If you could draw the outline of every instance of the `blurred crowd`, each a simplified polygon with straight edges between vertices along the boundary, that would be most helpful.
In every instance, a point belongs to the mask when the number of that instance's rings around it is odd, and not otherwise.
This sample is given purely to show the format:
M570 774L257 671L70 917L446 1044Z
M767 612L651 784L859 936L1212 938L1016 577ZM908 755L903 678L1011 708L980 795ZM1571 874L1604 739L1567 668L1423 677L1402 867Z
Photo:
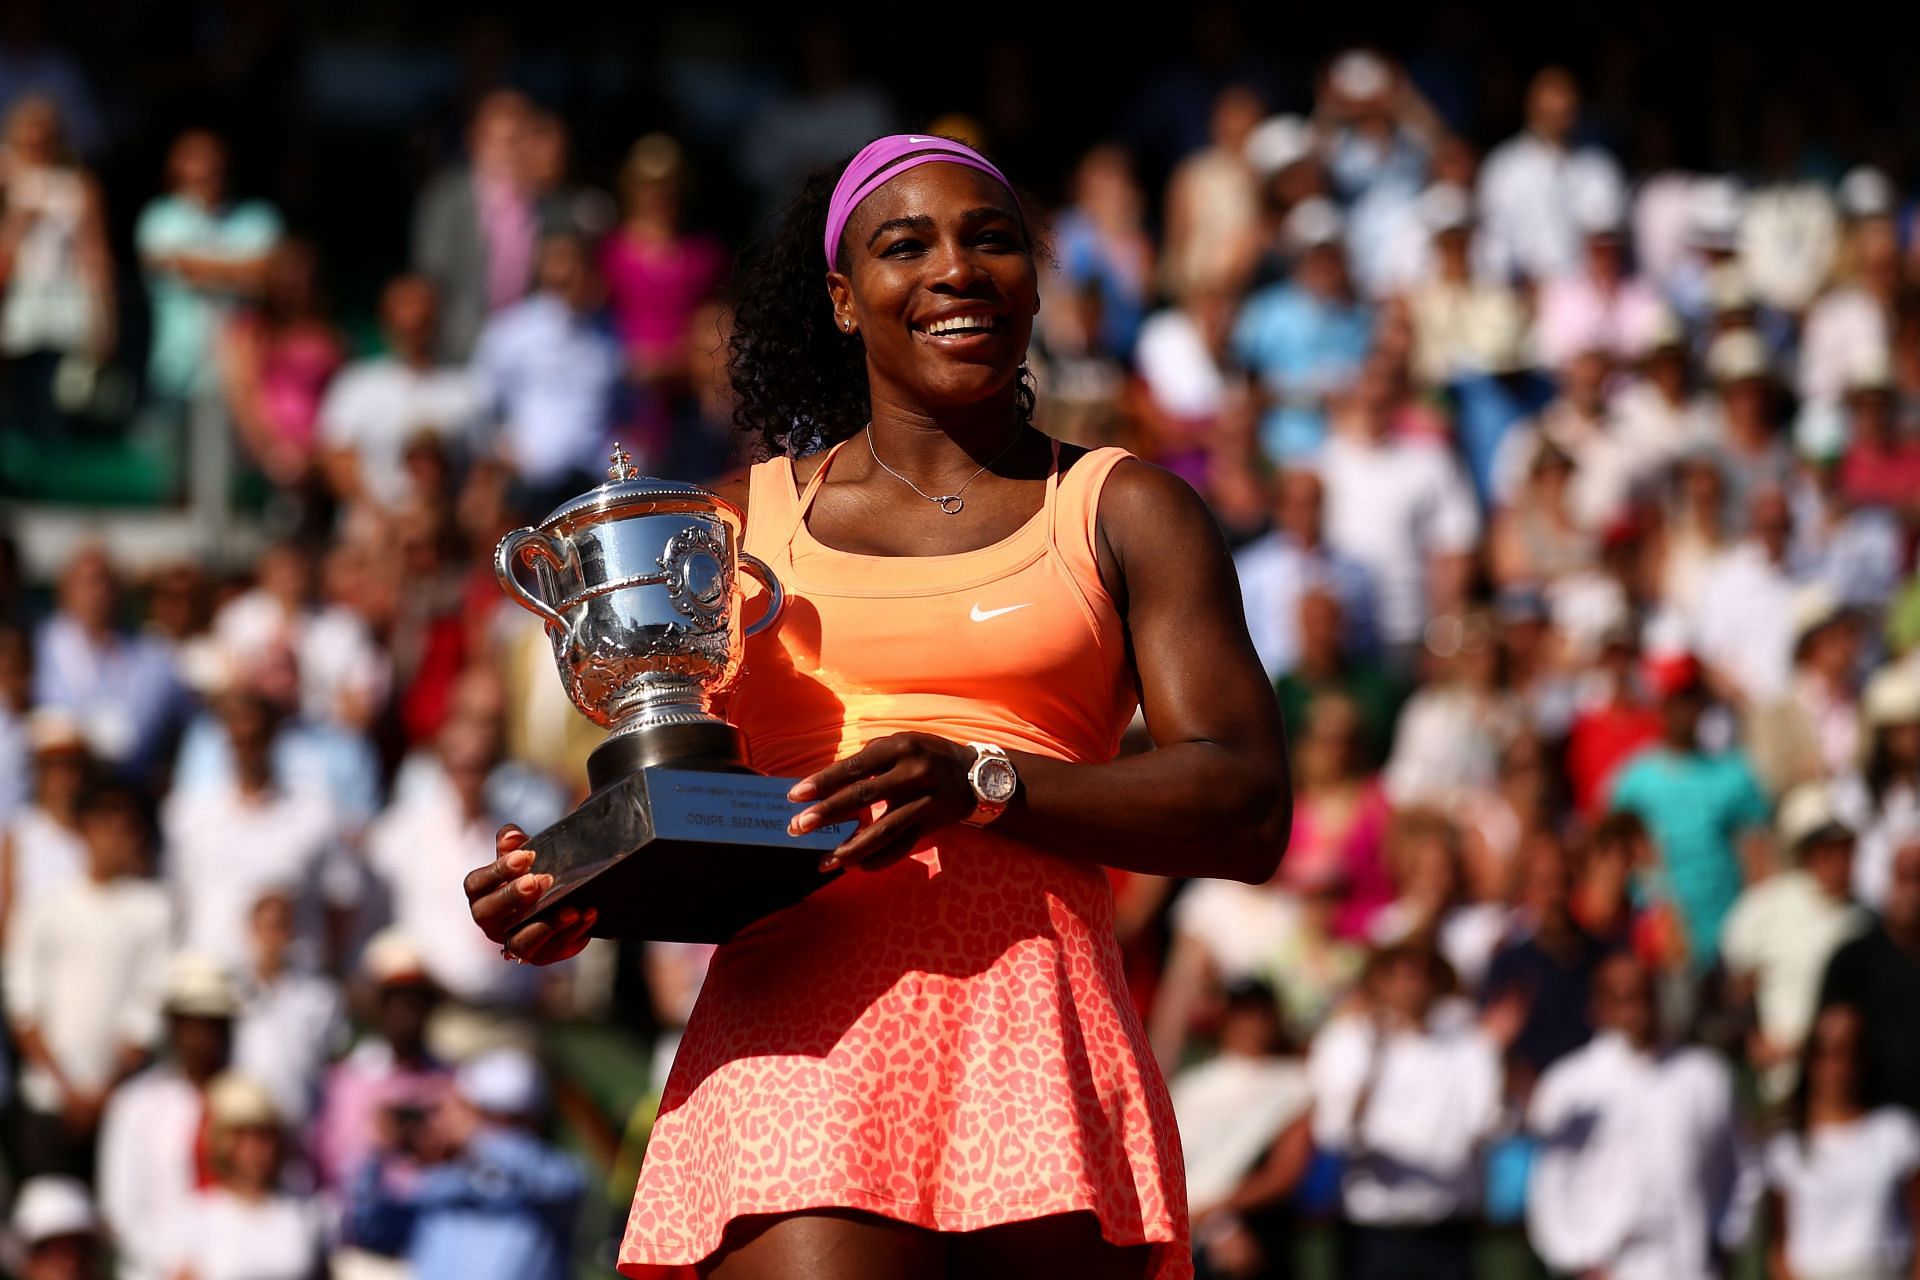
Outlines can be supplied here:
M1287 719L1297 808L1290 848L1270 885L1113 876L1129 979L1177 1103L1202 1275L1286 1277L1318 1232L1357 1279L1487 1275L1490 1241L1514 1245L1526 1274L1705 1280L1759 1257L1778 1280L1914 1276L1920 1161L1920 227L1913 195L1873 166L1812 168L1783 128L1739 172L1684 169L1645 146L1639 168L1591 141L1575 76L1537 68L1515 134L1481 147L1386 53L1356 46L1328 56L1295 115L1256 76L1207 91L1196 135L1149 186L1138 143L1101 141L1048 183L1044 293L1030 362L1045 430L1087 444L1119 443L1187 478L1210 502L1237 563L1250 633ZM731 239L690 216L697 148L648 131L597 181L571 162L569 120L515 89L476 96L457 153L415 193L406 261L378 291L374 341L349 336L329 304L329 251L229 184L229 138L204 127L179 133L117 256L82 102L67 80L1 75L0 434L55 445L108 417L218 435L242 462L266 548L243 565L127 563L93 540L65 554L47 597L0 573L0 909L12 1271L39 1280L118 1272L155 1280L567 1275L608 1225L591 1220L554 1027L626 1026L657 1090L707 959L699 946L600 943L552 970L509 966L473 927L456 886L506 820L537 831L575 802L597 733L564 697L539 620L507 604L490 570L498 536L598 482L616 440L644 471L698 481L736 465L725 367ZM836 73L777 103L727 175L777 203L803 173L904 122L878 89ZM117 312L132 280L144 298L145 349L130 363ZM995 121L957 115L918 123L995 149Z

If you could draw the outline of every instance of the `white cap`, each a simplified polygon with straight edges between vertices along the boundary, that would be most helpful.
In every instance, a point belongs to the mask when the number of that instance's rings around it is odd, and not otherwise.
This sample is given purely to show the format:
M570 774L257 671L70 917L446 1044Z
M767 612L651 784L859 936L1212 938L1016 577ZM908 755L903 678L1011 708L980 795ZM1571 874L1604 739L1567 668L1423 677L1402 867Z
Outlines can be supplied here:
M1757 305L1757 297L1743 269L1736 263L1723 263L1712 270L1707 280L1707 294L1710 307L1716 314L1751 309Z
M1790 610L1794 648L1798 647L1808 636L1841 618L1844 605L1831 589L1820 583L1809 583L1795 590L1790 599Z
M1265 119L1250 132L1244 145L1244 158L1260 175L1269 177L1311 156L1315 148L1312 128L1303 117L1295 115L1277 115Z
M1868 725L1875 728L1891 725L1920 723L1920 672L1905 664L1887 667L1875 673L1866 683L1861 700L1862 713Z
M208 1087L206 1104L211 1122L218 1129L278 1127L284 1122L269 1091L255 1079L229 1070L217 1077Z
M40 1175L28 1179L21 1186L14 1205L11 1223L12 1232L23 1246L31 1247L47 1240L70 1236L98 1234L100 1223L86 1186L73 1178L54 1175Z
M169 962L163 997L165 1011L171 1014L230 1019L238 1012L238 998L232 981L224 966L209 956L191 951L174 954Z
M531 1054L517 1048L503 1047L484 1052L460 1066L454 1080L454 1092L478 1110L495 1115L526 1116L536 1113L544 1104L546 1091L543 1073Z
M1609 185L1589 182L1576 185L1571 194L1572 212L1576 223L1582 232L1590 236L1623 233L1625 226L1625 211L1623 198L1618 190Z
M29 714L27 724L28 743L34 755L57 751L85 751L87 744L84 729L79 720L66 710L53 707L38 707Z
M1849 394L1872 392L1891 393L1897 389L1890 354L1883 346L1873 345L1858 350L1850 362L1847 372L1846 389Z
M368 940L361 958L361 971L368 980L378 987L409 981L427 981L429 977L422 953L411 937L397 928L390 927L377 933Z
M1690 187L1687 197L1687 238L1690 243L1702 249L1729 251L1736 248L1744 209L1744 200L1738 184L1728 178L1710 177L1697 180Z
M1392 73L1387 63L1377 55L1366 50L1354 49L1341 54L1331 65L1329 72L1329 83L1336 92L1349 99L1358 100L1372 99L1385 94L1392 85Z
M1473 203L1468 193L1458 186L1450 183L1439 183L1428 187L1417 199L1416 208L1419 219L1429 233L1436 236L1447 232L1468 228L1474 223Z
M1724 384L1770 377L1770 364L1764 342L1757 334L1747 329L1737 329L1726 332L1715 339L1708 351L1707 362L1708 371L1716 382Z
M1861 219L1891 216L1894 210L1896 197L1893 185L1886 175L1876 168L1862 165L1850 170L1841 181L1838 191L1839 202L1843 212L1850 218Z
M1796 851L1811 838L1825 834L1832 834L1850 837L1854 834L1837 812L1827 783L1810 782L1797 785L1783 798L1776 816L1776 827L1781 844L1789 851Z
M1652 308L1636 321L1632 335L1634 352L1642 359L1661 351L1676 348L1685 348L1687 341L1685 325L1677 313L1670 307L1660 304Z
M1332 200L1315 196L1302 201L1289 213L1285 223L1285 234L1292 247L1302 251L1340 242L1344 232L1344 218Z

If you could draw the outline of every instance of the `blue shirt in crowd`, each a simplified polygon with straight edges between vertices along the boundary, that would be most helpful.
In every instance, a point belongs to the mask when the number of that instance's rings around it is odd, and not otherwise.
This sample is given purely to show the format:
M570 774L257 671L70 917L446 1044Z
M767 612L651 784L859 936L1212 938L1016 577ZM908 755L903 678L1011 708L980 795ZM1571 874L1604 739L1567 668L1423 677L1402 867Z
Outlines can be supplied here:
M1371 314L1362 303L1323 299L1291 283L1279 283L1256 292L1246 301L1231 336L1234 357L1257 376L1278 402L1268 409L1260 425L1262 445L1270 459L1284 461L1317 451L1326 433L1325 395L1349 382L1358 370L1371 346Z

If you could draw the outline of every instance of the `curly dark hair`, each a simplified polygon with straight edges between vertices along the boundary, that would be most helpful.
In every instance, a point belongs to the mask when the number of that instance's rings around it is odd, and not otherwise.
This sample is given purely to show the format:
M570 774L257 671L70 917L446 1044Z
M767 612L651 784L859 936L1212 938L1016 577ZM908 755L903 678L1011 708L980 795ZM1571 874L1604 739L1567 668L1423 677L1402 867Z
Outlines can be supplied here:
M809 175L796 198L774 216L743 252L728 289L733 302L733 324L728 346L728 373L735 396L734 427L758 456L805 455L854 435L871 415L864 343L837 326L823 278L821 251L833 189L855 151L844 158ZM1022 423L1031 425L1036 399L1032 373L1023 362L1014 399ZM1052 262L1051 250L1022 216L1022 230L1037 260ZM1024 191L1019 193L1021 206L1029 204Z

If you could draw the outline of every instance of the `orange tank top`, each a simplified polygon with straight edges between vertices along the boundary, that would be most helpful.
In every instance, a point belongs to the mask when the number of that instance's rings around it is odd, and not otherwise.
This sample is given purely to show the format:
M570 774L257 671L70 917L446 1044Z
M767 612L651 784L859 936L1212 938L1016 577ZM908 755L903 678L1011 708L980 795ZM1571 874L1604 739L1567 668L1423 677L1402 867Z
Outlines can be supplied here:
M1114 446L1091 451L1061 474L1057 440L1042 506L1019 530L990 546L962 553L913 557L874 556L836 550L813 539L804 517L844 441L834 447L798 496L790 458L776 457L751 468L746 548L769 563L789 594L782 622L747 642L742 673L725 711L746 735L754 767L775 777L806 774L891 733L916 729L961 741L982 740L1074 762L1112 759L1137 704L1121 619L1099 576L1094 542L1099 494L1114 465L1131 454ZM745 616L758 612L751 594Z

